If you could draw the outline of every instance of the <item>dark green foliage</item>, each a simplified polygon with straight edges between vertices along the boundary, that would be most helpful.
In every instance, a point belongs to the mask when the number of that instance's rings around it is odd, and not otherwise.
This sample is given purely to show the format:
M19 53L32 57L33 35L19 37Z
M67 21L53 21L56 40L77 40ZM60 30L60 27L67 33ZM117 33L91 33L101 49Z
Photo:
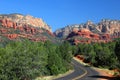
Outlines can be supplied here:
M78 46L73 45L72 48L72 54L76 56L78 54L78 50L80 50L76 47Z
M48 60L48 69L50 70L50 74L53 75L54 75L65 72L66 70L65 64L64 66L63 64L63 60L62 62L61 56L60 58L58 54L56 54L53 50L51 55L51 53L49 53Z
M78 51L73 54L76 55L75 53L82 55L84 55L84 59L86 59L84 61L89 63L89 62L93 65L99 67L106 67L111 69L116 68L117 68L118 64L118 60L117 61L116 56L117 54L117 56L119 56L119 58L118 58L120 61L120 56L119 52L120 54L120 42L118 43L117 41L116 45L116 49L115 46L115 42L111 42L107 43L101 43L87 44L79 44L76 50ZM116 53L116 55L115 56L114 48L116 52Z
M116 43L115 48L115 53L120 63L120 41L119 39Z
M71 62L72 53L72 49L71 45L67 42L65 42L61 45L59 46L61 47L59 47L61 55L60 56L65 60L68 62Z
M14 42L7 44L5 48L3 48L1 49L5 51L1 51L1 61L0 72L2 72L2 74L0 74L0 79L13 80L15 79L20 80L29 79L29 80L36 77L36 76L40 75L44 75L45 71L45 66L47 65L46 61L47 63L47 52L46 54L44 50L46 50L41 46L36 45L38 44L31 42L27 42L26 40L26 43L18 42Z
M70 50L69 43L66 43L66 42L60 45L61 46L55 46L57 47L53 46L51 47L48 45L54 45L49 43L49 42L46 42L45 45L47 48L48 50L49 48L48 59L48 69L50 70L50 74L53 75L60 74L58 73L63 73L70 69L69 65L70 67L69 63L70 64L71 60L72 56L71 58L72 53L70 53L69 48ZM62 50L65 49L67 50Z
M71 58L70 53L67 53L67 50L65 55L69 58L63 57L62 58L63 54L64 53L58 52L61 51L61 48L59 48L63 45L59 46L57 46L48 41L44 43L38 42L32 42L28 40L24 40L26 41L20 42L21 41L13 42L12 41L8 43L7 42L5 46L0 47L0 80L31 80L39 76L52 75L57 75L57 74L66 72L69 68L69 66L65 66L69 64ZM69 46L66 44L62 44L65 46ZM68 47L64 47L66 48Z

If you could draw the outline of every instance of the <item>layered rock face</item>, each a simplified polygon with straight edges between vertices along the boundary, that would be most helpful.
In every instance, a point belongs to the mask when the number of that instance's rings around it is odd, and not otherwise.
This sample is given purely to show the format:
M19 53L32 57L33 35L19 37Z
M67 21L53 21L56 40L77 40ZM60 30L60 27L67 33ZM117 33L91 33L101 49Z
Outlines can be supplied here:
M24 16L15 14L15 15L10 16L6 15L0 16L0 42L2 39L2 37L5 37L9 39L10 40L20 40L24 38L26 38L32 41L43 41L43 42L47 40L50 40L51 37L51 39L54 38L54 34L52 33L50 28L47 26L48 27L42 26L46 24L41 24L44 23L40 21L42 23L39 24L36 23L35 24L33 23L24 23L28 21L29 22L28 18L22 21L22 20ZM30 16L31 22L35 22L33 21L37 20L37 17L36 19L32 19L33 17L31 18ZM19 16L19 18L16 18L16 16ZM38 23L39 23L39 20L38 21Z
M26 16L19 14L11 14L7 15L0 15L0 19L6 19L13 22L17 23L17 25L21 24L25 25L24 24L30 25L34 27L44 28L45 29L50 31L51 32L52 31L50 27L40 18L34 18L33 16L27 15Z
M58 37L60 37L70 41L71 42L76 43L74 44L80 43L84 43L99 42L107 42L112 41L112 39L120 37L120 21L118 20L107 20L103 19L102 21L96 24L92 23L94 22L89 21L84 24L81 24L69 25L64 28L58 30L53 33Z
M80 30L71 32L66 39L67 40L73 44L77 45L79 43L90 43L94 42L95 44L95 42L99 43L103 42L104 43L112 41L111 40L110 35L108 34L99 34L101 35L91 32L90 30L86 29L82 29Z
M61 37L66 38L71 32L76 31L83 29L87 29L91 31L97 31L95 27L97 26L90 21L88 21L88 22L84 24L80 24L68 25L63 28L57 30L53 33L58 37L59 37L63 38Z
M103 19L102 21L96 24L95 24L91 21L86 22L85 24L81 24L69 25L64 28L56 30L54 33L56 36L61 37L66 37L72 32L75 30L77 31L81 29L87 29L94 33L98 33L97 34L101 33L105 33L106 35L106 33L112 35L113 36L117 36L115 37L120 36L120 21L118 20L109 20Z
M98 24L96 28L96 29L102 33L107 33L116 38L116 37L120 37L120 21L118 20L103 20L99 23Z

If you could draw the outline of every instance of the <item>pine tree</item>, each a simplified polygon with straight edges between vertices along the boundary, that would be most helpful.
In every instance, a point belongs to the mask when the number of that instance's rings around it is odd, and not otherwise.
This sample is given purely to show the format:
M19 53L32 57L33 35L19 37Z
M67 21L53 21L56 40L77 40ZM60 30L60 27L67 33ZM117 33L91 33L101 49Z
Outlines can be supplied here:
M120 40L116 42L115 49L115 53L120 63Z

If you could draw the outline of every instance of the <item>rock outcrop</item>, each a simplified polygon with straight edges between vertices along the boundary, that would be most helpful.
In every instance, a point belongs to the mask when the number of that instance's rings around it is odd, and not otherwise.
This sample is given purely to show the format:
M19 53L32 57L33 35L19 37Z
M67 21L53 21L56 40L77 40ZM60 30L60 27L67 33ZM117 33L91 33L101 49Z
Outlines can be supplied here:
M47 26L45 26L46 24L38 19L36 18L32 18L34 17L27 16L27 18L21 15L16 14L14 15L9 15L11 16L5 15L0 15L0 37L3 37L1 36L8 38L10 40L23 40L21 39L26 38L32 41L43 41L43 42L47 40L54 41L50 39L56 38L55 37L53 33L52 33L50 28ZM29 24L29 19L32 20L30 21L34 23L30 23ZM38 21L38 23L41 22L40 24L35 23L35 25L34 22L37 22ZM2 38L0 39L1 41L2 39ZM15 17L17 16L18 18ZM22 18L24 17L25 19ZM37 21L35 21L36 19ZM28 20L28 24L27 22Z
M99 34L101 35L91 32L90 30L86 29L82 29L80 30L71 32L66 39L67 40L73 44L77 45L79 43L90 43L94 42L95 44L95 42L99 43L104 42L104 43L112 41L111 40L110 35L108 34Z
M62 38L66 38L71 32L76 31L83 29L87 29L91 31L97 31L95 27L96 27L95 23L94 25L93 22L89 21L88 22L84 24L80 24L68 25L63 28L57 30L53 33L58 37Z
M18 23L14 25L25 24L30 25L34 27L35 27L43 28L50 31L51 32L52 31L50 27L51 26L47 26L49 25L47 24L40 18L34 18L33 16L27 15L26 16L19 14L11 14L7 15L0 15L0 21L2 19L6 19L10 21L11 21L11 22L7 22L9 23L7 26L11 26L12 24L10 23L12 22L13 22ZM4 20L4 22L5 22L5 21Z
M111 20L103 19L102 21L96 24L95 24L91 21L86 22L85 24L81 24L69 25L64 28L56 30L54 33L57 37L63 37L64 38L65 37L66 38L69 34L75 30L77 31L81 29L87 29L94 33L101 34L105 34L103 33L107 34L111 34L109 35L115 37L120 37L120 21L118 20Z
M120 37L120 21L118 20L109 20L103 19L102 21L97 24L95 24L91 21L86 22L85 24L81 24L69 25L64 28L60 29L55 31L54 34L58 37L65 39L71 42L76 44L79 43L84 43L99 42L108 42L113 40L111 39L118 38Z
M118 20L107 20L103 19L100 23L99 22L96 28L96 29L102 33L107 33L114 37L120 37L120 21Z

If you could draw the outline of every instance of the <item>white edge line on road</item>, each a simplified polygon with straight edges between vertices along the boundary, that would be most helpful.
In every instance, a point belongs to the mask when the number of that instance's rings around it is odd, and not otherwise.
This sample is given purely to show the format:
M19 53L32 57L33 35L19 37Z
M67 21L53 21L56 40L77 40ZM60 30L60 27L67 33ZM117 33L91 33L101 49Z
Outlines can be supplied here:
M88 73L86 69L85 71L85 69L79 66L79 69L80 67L83 71L84 70L85 73L79 76L72 79L72 80L76 80L82 78L83 77ZM75 60L75 59L74 58L74 60ZM78 62L78 61L77 60L77 62ZM74 63L73 62L73 64L74 64ZM75 65L76 65L76 64L75 63Z

